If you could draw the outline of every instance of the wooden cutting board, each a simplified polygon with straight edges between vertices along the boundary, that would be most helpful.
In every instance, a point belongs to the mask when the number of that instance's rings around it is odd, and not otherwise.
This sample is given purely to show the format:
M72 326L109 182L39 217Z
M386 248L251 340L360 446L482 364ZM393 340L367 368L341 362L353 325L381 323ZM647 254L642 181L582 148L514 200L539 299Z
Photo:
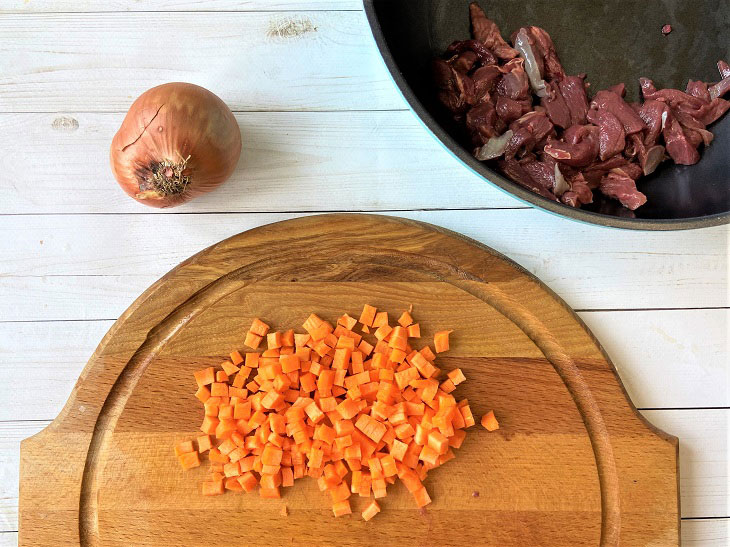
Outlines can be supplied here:
M114 324L89 361L61 414L48 428L21 444L20 545L201 545L496 546L579 545L667 546L679 544L678 441L648 424L633 408L609 359L578 317L555 295L529 273L492 250L447 230L397 218L371 215L328 215L301 218L258 228L230 238L190 258L149 288ZM177 463L172 446L196 433L203 411L194 397L193 370L219 363L230 350L241 347L245 331L256 316L278 328L298 328L311 311L331 320L344 311L357 316L365 302L390 312L391 317L412 304L426 342L438 328L455 328L451 351L438 357L443 368L462 367L468 379L457 393L468 398L476 416L494 408L502 428L492 434L479 427L472 428L454 460L430 473L426 485L434 502L421 513L401 483L390 489L381 514L366 524L359 515L365 500L353 499L353 515L334 519L327 498L311 479L300 480L277 501L236 493L205 499L198 491L207 466L184 472ZM279 516L285 502L290 516Z

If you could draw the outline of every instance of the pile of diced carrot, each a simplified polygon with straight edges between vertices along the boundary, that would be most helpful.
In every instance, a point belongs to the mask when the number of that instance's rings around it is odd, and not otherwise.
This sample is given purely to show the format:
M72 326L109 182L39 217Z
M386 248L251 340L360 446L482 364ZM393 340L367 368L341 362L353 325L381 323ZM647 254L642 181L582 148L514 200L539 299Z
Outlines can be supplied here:
M295 479L308 476L318 479L319 489L330 494L335 517L351 513L350 495L374 498L361 514L368 521L381 510L376 500L387 496L387 487L400 477L420 508L432 501L422 482L430 470L455 457L452 448L460 447L465 437L465 428L476 424L466 398L458 402L451 393L466 379L460 368L452 370L439 382L441 371L435 364L436 355L427 344L418 351L411 346L411 339L420 338L420 328L407 311L400 316L397 326L390 327L387 312L380 312L366 304L358 321L345 313L334 326L312 313L303 325L306 333L274 332L260 319L254 319L244 344L256 350L266 337L267 348L264 352L232 353L218 371L212 366L194 373L198 386L196 397L204 404L205 414L196 448L192 440L179 443L174 449L184 469L200 466L200 454L208 452L212 476L201 485L203 495L223 494L225 490L252 492L258 485L261 497L280 498L280 487L292 486ZM449 331L440 331L434 335L434 348L438 354L449 349ZM491 431L500 427L491 411L482 418L482 425ZM359 321L362 333L373 333L377 341L374 346L353 330Z

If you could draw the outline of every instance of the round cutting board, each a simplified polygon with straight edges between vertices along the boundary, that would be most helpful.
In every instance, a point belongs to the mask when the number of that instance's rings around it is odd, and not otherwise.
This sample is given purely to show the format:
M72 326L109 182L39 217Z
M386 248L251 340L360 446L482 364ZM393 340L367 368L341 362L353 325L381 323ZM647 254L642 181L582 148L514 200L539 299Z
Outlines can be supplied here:
M529 273L489 248L445 230L404 219L371 215L327 215L306 217L261 227L224 240L187 260L150 287L114 324L88 363L61 414L48 428L21 444L20 545L265 545L432 546L455 545L678 545L679 524L677 440L647 424L630 403L610 361L585 326L561 300ZM442 369L461 368L468 379L455 394L468 398L476 417L494 408L502 427L491 434L479 426L471 428L455 459L429 473L426 486L434 502L421 512L400 482L390 488L378 517L366 523L358 515L366 500L353 497L353 515L334 519L327 494L318 491L315 480L303 479L283 491L282 500L261 499L256 493L201 497L199 484L207 474L207 464L187 472L179 468L172 445L195 434L202 417L192 373L203 366L217 365L230 350L243 348L243 336L255 316L279 329L298 328L311 311L332 321L344 311L357 317L365 302L395 315L412 305L426 344L437 329L452 328L451 351L438 356ZM284 503L289 516L279 514Z

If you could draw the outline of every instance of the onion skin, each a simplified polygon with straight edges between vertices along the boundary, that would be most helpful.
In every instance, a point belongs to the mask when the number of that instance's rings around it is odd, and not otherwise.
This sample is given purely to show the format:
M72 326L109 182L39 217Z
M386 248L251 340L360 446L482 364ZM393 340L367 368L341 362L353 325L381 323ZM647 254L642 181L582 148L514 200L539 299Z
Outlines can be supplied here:
M232 112L221 99L209 91L194 84L176 82L161 85L148 90L135 100L112 141L110 153L111 169L120 186L129 196L146 205L159 208L176 206L216 188L232 174L239 159L242 145L240 130Z

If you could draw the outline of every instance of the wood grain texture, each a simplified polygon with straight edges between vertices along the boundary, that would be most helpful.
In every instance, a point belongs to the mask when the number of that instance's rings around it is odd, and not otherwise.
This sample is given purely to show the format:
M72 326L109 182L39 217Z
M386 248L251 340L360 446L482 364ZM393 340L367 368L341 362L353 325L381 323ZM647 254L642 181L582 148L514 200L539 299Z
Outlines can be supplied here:
M248 11L303 10L362 10L362 2L358 0L157 0L153 1L125 0L5 0L0 6L0 13L34 13L57 12L104 12L127 11Z
M238 168L224 185L213 192L175 209L175 213L351 210L356 211L475 207L525 207L521 202L497 189L466 169L433 138L409 111L381 111L377 112L249 112L236 115L242 133L243 149ZM24 114L0 114L0 148L6 152L1 161L5 175L0 178L0 214L38 213L170 213L143 206L128 198L119 188L111 174L108 158L111 139L124 118L124 113L78 113ZM443 192L444 181L448 181L449 191ZM28 163L28 155L36 159Z
M655 310L657 311L583 312L578 314L601 342L614 363L632 401L638 408L666 408L729 407L727 381L730 364L722 341L730 312L726 310ZM26 322L0 323L0 361L6 366L0 367L0 402L0 420L46 420L56 416L67 399L83 365L113 321ZM683 341L707 339L708 343L695 347ZM120 301L120 307L127 306L133 299L125 303ZM106 284L100 284L98 289L105 290ZM76 282L86 283L88 278Z
M472 212L456 211L412 211L399 214L409 218L433 223L466 235L494 248L504 250L508 256L536 275L575 309L660 308L729 306L727 247L730 230L728 226L672 233L624 231L573 223L536 210L522 209ZM297 214L268 214L150 215L86 215L8 216L1 218L4 237L0 239L0 276L85 275L144 276L146 282L157 277L190 255L221 239L266 223L293 218ZM570 231L568 240L561 234Z
M277 527L276 545L315 530L314 542L328 541L321 533L341 544L418 542L428 544L489 542L493 544L595 544L600 536L604 545L649 543L674 544L678 541L677 440L654 432L631 407L612 367L588 332L559 300L525 272L470 241L403 220L373 216L331 215L266 226L220 243L187 261L145 292L111 329L88 364L59 418L40 434L23 442L21 453L20 544L41 544L49 538L91 545L170 543L197 544L201 526L214 531L204 541L235 537L260 543L271 521L271 506L250 495L201 500L194 481L166 463L171 457L166 445L195 428L194 410L185 401L185 374L226 348L240 345L241 327L257 314L278 325L292 325L312 308L325 317L343 309L356 313L365 298L375 305L401 308L412 302L424 317L439 317L441 325L461 326L448 359L473 379L465 391L478 415L494 404L502 419L501 434L490 437L475 431L460 453L463 467L455 467L447 480L433 480L434 502L424 519L397 490L377 530L350 519L332 520L316 503L312 483L287 495L292 515ZM234 509L247 526L214 530L210 508ZM51 462L38 456L56 445L70 451L63 477L49 473ZM474 514L458 531L453 528L454 516ZM157 395L161 379L169 383L165 396ZM477 485L485 493L477 499L469 495ZM156 487L139 478L155 476ZM307 248L307 260L301 260L301 248ZM426 322L425 336L435 328Z
M693 520L683 521L682 526L682 545L685 547L726 547L730 542L730 519L714 519L712 520Z
M729 364L721 330L728 320L728 310L658 310L631 312L583 312L579 315L601 342L614 363L632 402L639 408L709 408L728 407L727 381ZM0 402L0 420L47 420L57 415L70 393L83 365L113 321L81 321L0 323L0 361L7 366L0 367ZM707 344L696 347L681 341L703 339L709 340Z
M726 500L717 495L717 484L728 476L723 466L728 457L727 429L728 409L719 410L683 411L663 410L646 413L648 418L660 424L667 433L681 435L680 452L682 488L681 492L683 512L691 511L696 515L718 519L729 515ZM18 472L21 440L38 432L49 424L50 420L44 421L0 422L0 476L7 477L0 485L0 530L18 530ZM685 431L695 430L694 435L686 436ZM686 519L682 527L683 535L687 524ZM182 479L186 481L191 477L187 476ZM318 503L322 498L315 498Z
M404 109L405 105L379 56L363 13L314 11L306 12L156 13L153 20L146 13L129 13L121 17L113 13L9 14L3 16L3 39L0 45L0 112L126 111L134 99L147 89L164 82L185 81L206 87L218 95L235 111L278 110L327 110ZM43 28L46 35L55 37L52 41L38 41L37 28Z

